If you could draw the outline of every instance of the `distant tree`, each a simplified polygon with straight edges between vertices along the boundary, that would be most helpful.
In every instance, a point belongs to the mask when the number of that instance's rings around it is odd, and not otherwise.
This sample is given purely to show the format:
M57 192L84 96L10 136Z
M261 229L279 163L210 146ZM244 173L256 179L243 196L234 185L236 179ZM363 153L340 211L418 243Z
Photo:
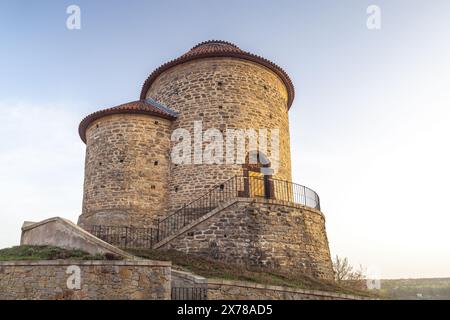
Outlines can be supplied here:
M333 260L333 265L335 280L339 283L360 289L365 287L365 281L366 279L365 270L361 264L358 269L354 269L354 267L349 263L348 258L342 258L336 255L334 262Z

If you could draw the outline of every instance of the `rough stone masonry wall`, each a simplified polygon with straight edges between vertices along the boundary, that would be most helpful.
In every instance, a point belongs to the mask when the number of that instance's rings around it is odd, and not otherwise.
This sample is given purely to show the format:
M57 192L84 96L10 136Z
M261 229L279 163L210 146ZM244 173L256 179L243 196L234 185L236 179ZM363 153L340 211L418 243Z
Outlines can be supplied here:
M18 300L23 299L44 300L102 300L106 299L111 300L141 299L150 300L170 300L171 266L170 262L146 261L59 261L28 261L0 262L0 300ZM68 266L77 265L81 271L81 289L70 289L67 285L67 280L72 273L67 273Z
M169 151L171 131L171 121L147 115L131 114L118 114L103 117L93 122L86 131L87 143L85 166L83 209L78 224L85 229L94 224L107 225L120 225L142 227L150 226L157 216L163 216L166 206L170 155Z
M188 229L177 237L166 243L161 249L173 249L187 253L200 255L231 263L262 267L274 268L286 272L300 272L324 279L333 279L332 265L326 233L324 215L319 211L299 205L286 203L274 200L240 198L215 214Z
M287 287L267 285L260 284L241 281L233 281L217 279L208 279L208 299L213 300L364 300L370 298L339 293L299 289Z
M291 180L291 166L289 129L286 87L277 75L267 68L255 63L233 58L208 58L189 62L174 67L166 71L157 78L146 95L180 112L179 117L174 121L173 129L181 128L188 129L192 137L194 121L203 121L203 131L212 128L221 130L225 137L226 129L257 129L264 128L269 129L276 128L280 129L280 147L279 151L280 165L274 177L285 180ZM201 164L191 165L171 165L170 190L170 205L172 209L176 208L201 196L215 185L237 175L242 175L242 165L234 164ZM268 156L272 155L269 141L268 146Z

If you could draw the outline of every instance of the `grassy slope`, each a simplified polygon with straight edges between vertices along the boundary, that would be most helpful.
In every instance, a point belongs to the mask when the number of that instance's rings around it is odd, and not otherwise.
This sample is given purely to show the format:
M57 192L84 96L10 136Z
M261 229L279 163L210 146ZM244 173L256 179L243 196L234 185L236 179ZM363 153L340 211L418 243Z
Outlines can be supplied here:
M182 270L186 270L207 278L217 278L221 279L247 281L264 284L290 287L304 289L309 289L336 292L374 297L374 295L365 291L361 291L339 286L334 281L328 281L320 280L301 274L284 274L278 271L255 268L249 268L243 267L192 255L188 255L172 250L168 251L144 250L128 250L134 255L153 260L163 260L172 261L174 268Z
M279 271L255 268L248 268L240 266L191 255L187 255L173 250L167 251L145 250L128 250L134 255L145 258L155 260L172 261L174 268L181 270L186 270L208 278L216 278L221 279L247 281L257 283L304 289L309 289L336 292L374 297L371 293L337 285L335 282L316 279L303 274L284 274ZM118 259L118 257L101 255L92 255L80 250L69 250L51 246L17 246L0 250L0 261L29 260L56 260L60 259L75 260L101 260Z
M79 250L69 250L51 246L29 246L26 245L22 246L17 246L0 250L0 261L28 260L55 260L59 259L78 260L104 260L111 257L100 254L95 255L91 255L83 251Z

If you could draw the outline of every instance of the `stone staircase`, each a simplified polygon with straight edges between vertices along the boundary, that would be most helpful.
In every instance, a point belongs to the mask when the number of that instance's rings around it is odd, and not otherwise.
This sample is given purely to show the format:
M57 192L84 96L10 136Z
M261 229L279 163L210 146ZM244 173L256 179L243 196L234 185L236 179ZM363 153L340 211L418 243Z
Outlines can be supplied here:
M218 205L218 206L188 223L184 224L181 228L173 229L171 233L154 244L152 248L155 249L160 249L166 245L174 239L183 234L194 228L198 225L209 219L239 201L239 197L235 197L224 201Z
M243 177L235 176L228 180L215 186L205 194L190 203L184 205L176 211L163 219L157 222L157 236L156 243L159 243L179 232L182 229L191 224L202 220L202 218L221 206L223 203L244 195L246 187L248 183L247 177Z
M176 237L202 222L239 199L246 199L275 200L305 206L320 211L320 202L318 196L313 190L291 182L266 177L246 176L235 176L219 184L192 202L186 204L168 216L155 222L155 226L150 228L140 228L124 226L106 226L102 225L92 226L89 232L106 242L121 248L147 248L158 249Z

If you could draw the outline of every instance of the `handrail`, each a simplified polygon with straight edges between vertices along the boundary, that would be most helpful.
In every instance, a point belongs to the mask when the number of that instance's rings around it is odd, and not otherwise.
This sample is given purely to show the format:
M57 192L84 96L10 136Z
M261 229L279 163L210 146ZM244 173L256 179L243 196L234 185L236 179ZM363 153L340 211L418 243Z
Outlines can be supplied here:
M219 187L225 183L226 183L231 180L235 178L236 177L233 177L227 180L223 183L219 184L216 184L214 187L198 198L188 203L183 205L184 206L188 206L209 194L211 191ZM183 209L181 208L180 208L166 217L159 222L161 222L167 219L176 214Z
M155 244L168 237L176 233L177 231L215 209L223 202L229 200L239 197L254 198L262 198L271 199L300 204L320 211L320 201L319 197L315 191L304 186L288 181L272 178L269 176L257 177L259 176L235 176L222 183L216 185L207 192L198 198L184 205L173 213L163 219L158 221L156 227L148 228L140 228L121 226L106 226L96 225L91 228L91 233L105 241L121 247L136 248L142 247L151 248Z
M163 239L173 234L178 230L216 208L224 201L238 197L259 197L280 200L288 202L301 204L315 209L320 210L320 199L316 192L309 188L289 181L271 178L270 176L256 177L258 176L235 176L222 183L215 186L203 195L185 205L173 213L158 222L158 239Z

